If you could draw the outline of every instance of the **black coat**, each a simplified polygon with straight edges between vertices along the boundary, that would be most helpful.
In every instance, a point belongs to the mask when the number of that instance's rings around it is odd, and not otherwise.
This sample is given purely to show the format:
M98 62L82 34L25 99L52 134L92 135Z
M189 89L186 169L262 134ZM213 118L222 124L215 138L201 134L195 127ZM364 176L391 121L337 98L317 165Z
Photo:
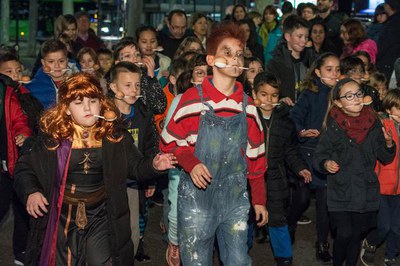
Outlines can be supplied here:
M396 59L400 57L400 10L388 18L388 20L384 23L377 43L378 49L377 57L376 62L377 69L384 74L389 81L394 68L394 63Z
M288 50L286 42L281 42L276 48L274 52L273 57L267 64L267 71L273 73L281 82L280 98L288 97L295 101L298 95L295 94L296 82L300 81L305 78L307 70L311 65L315 59L315 55L314 51L310 48L305 48L301 54L300 60L296 60L291 56L291 52ZM298 64L299 68L300 68L299 73L295 73L295 64ZM296 81L296 75L299 76Z
M152 158L148 157L143 157L134 144L132 137L126 132L123 139L117 143L112 143L103 138L102 154L104 182L106 189L106 207L109 224L111 243L112 265L133 265L133 245L130 238L129 211L126 188L126 178L150 178L159 174L152 166ZM24 204L26 202L29 195L35 192L41 192L49 201L52 199L54 183L57 170L57 152L48 150L44 145L44 139L39 139L29 151L22 155L16 165L14 176L14 186L17 194ZM49 215L48 214L43 217L37 219L31 218L31 228L28 239L26 265L37 265L40 255ZM50 210L53 206L48 207Z
M327 174L327 199L328 211L333 212L345 211L365 213L366 212L377 211L379 207L379 184L377 176L374 170L377 159L384 164L390 163L394 159L396 150L395 144L392 148L386 148L385 140L383 135L381 122L377 119L375 123L370 130L365 140L362 144L358 144L347 136L345 131L340 128L335 120L328 118L327 127L322 133L314 155L313 162L314 169L322 173ZM340 170L335 174L328 173L324 167L325 160L333 160L339 164Z
M285 225L285 216L287 211L289 194L286 167L288 167L297 174L304 169L308 169L307 165L297 148L297 142L295 126L293 122L289 117L288 106L282 104L274 110L271 116L269 127L263 118L262 114L259 110L259 115L262 121L265 137L266 152L268 168L265 174L267 197L267 208L269 212L269 225L274 226L281 226Z

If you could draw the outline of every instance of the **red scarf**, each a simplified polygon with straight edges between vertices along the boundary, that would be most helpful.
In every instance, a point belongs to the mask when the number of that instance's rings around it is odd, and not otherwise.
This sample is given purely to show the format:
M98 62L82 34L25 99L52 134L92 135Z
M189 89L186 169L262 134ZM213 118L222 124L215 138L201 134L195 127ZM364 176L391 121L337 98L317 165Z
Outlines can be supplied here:
M362 144L365 140L371 128L374 125L376 117L371 107L364 107L361 111L360 115L356 117L349 116L337 107L333 107L330 112L330 116L337 122L340 128L344 130L349 138L355 140L357 144Z

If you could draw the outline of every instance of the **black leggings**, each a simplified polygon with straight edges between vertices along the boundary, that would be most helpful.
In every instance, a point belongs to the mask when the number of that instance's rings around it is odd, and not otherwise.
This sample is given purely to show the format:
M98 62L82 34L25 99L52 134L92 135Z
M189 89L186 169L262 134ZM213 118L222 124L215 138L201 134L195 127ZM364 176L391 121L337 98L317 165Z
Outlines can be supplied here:
M359 213L353 212L329 212L332 225L336 230L336 236L333 247L333 266L342 266L345 261L347 266L355 266L357 263L362 238L366 235L366 233L376 220L376 212Z
M306 211L309 205L310 199L310 190L309 185L299 181L292 187L291 188L291 201L289 209L289 213L287 218L289 230L294 231L296 230L297 226L297 221L301 218L302 214Z
M330 228L329 215L327 205L327 188L325 187L318 187L315 189L316 203L316 221L317 237L317 241L321 243L323 243L327 242L327 240Z

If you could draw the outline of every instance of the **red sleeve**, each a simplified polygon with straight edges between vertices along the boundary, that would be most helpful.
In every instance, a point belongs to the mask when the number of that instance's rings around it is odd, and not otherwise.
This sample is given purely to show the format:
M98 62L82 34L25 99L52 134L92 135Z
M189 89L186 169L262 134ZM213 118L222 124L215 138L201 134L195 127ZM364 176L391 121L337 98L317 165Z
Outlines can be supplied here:
M31 136L32 132L30 128L29 129L28 121L26 116L23 112L19 101L15 93L11 93L10 104L10 108L11 128L12 136L16 136L20 134L22 134L27 137Z
M260 178L256 179L249 179L249 182L251 190L252 205L261 205L266 206L266 196L265 183L264 178Z

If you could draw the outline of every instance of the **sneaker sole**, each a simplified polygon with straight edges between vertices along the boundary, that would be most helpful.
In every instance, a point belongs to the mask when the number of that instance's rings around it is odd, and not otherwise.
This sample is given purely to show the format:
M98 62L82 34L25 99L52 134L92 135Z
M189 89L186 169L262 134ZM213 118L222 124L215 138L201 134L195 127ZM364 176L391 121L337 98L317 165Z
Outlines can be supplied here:
M366 249L362 248L364 246L364 242L367 240L365 238L362 242L361 246L361 250L360 253L359 258L361 262L364 266L374 266L374 264L372 263L368 263L363 260L363 257L365 253Z
M300 225L307 225L312 223L311 219L310 221L297 221L297 224Z
M18 265L22 266L25 264L21 262L22 261L14 260L14 265Z

